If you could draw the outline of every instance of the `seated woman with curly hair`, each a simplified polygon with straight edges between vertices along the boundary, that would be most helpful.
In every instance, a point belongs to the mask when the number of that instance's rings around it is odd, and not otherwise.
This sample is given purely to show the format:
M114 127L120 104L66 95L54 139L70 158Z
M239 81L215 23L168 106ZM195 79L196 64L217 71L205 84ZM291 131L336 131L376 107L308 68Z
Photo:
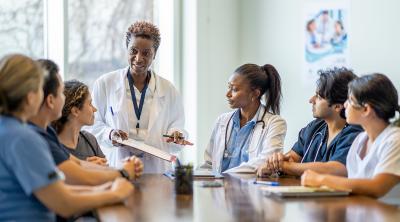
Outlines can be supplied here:
M53 122L53 126L56 130L60 141L65 148L67 150L72 154L82 160L86 160L101 165L107 165L107 161L95 137L86 131L80 129L84 126L89 126L94 124L94 114L97 110L92 104L92 99L88 87L83 83L76 80L65 81L64 96L65 94L65 104L63 108L61 118Z

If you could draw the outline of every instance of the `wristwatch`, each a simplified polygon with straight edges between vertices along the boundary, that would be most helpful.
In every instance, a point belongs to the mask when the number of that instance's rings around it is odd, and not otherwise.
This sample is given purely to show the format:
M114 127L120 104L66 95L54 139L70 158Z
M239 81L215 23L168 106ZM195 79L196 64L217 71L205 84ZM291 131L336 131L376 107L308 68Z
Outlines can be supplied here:
M125 179L130 180L130 177L128 172L124 169L120 169L119 172L123 178L127 178Z

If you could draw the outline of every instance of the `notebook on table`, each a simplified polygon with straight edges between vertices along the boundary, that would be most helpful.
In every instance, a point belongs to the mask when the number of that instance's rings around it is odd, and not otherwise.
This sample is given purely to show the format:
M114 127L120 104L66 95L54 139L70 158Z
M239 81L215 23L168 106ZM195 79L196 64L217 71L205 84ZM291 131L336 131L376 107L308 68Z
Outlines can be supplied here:
M261 187L261 189L264 195L270 196L287 197L317 197L338 196L347 196L352 192L348 190L346 191L335 190L327 187L322 187L318 188L301 186L267 186L265 187Z
M220 178L224 178L224 176L222 174L213 172L213 171L208 170L196 169L198 170L194 170L193 175L194 178L216 178L216 179Z

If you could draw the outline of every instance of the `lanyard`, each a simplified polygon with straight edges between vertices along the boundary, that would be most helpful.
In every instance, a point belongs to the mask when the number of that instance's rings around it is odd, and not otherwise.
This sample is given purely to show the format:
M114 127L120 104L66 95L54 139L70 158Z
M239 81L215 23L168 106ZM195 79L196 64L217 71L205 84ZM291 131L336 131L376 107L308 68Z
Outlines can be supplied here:
M134 88L134 82L129 69L128 70L127 76L131 93L132 100L135 112L136 118L137 116L137 121L136 128L139 129L139 123L144 104L145 94L147 90L148 86L148 78L146 78L146 82L142 91L141 96L139 103L139 107L137 104L137 101Z

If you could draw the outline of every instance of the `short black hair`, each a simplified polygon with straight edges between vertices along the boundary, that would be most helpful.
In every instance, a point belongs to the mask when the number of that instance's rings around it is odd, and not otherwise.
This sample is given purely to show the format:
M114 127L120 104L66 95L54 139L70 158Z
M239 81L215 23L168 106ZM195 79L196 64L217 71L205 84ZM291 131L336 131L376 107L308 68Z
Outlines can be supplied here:
M353 79L357 78L353 71L343 67L339 68L336 67L332 69L322 70L321 69L318 73L320 77L317 81L317 88L316 93L320 96L328 101L329 105L338 104L344 104L347 99L348 93L348 85Z
M43 87L43 91L44 97L43 101L51 94L55 96L57 96L57 90L60 85L60 83L57 75L59 72L59 68L57 64L51 60L47 59L38 59L37 61L48 73L44 81Z

